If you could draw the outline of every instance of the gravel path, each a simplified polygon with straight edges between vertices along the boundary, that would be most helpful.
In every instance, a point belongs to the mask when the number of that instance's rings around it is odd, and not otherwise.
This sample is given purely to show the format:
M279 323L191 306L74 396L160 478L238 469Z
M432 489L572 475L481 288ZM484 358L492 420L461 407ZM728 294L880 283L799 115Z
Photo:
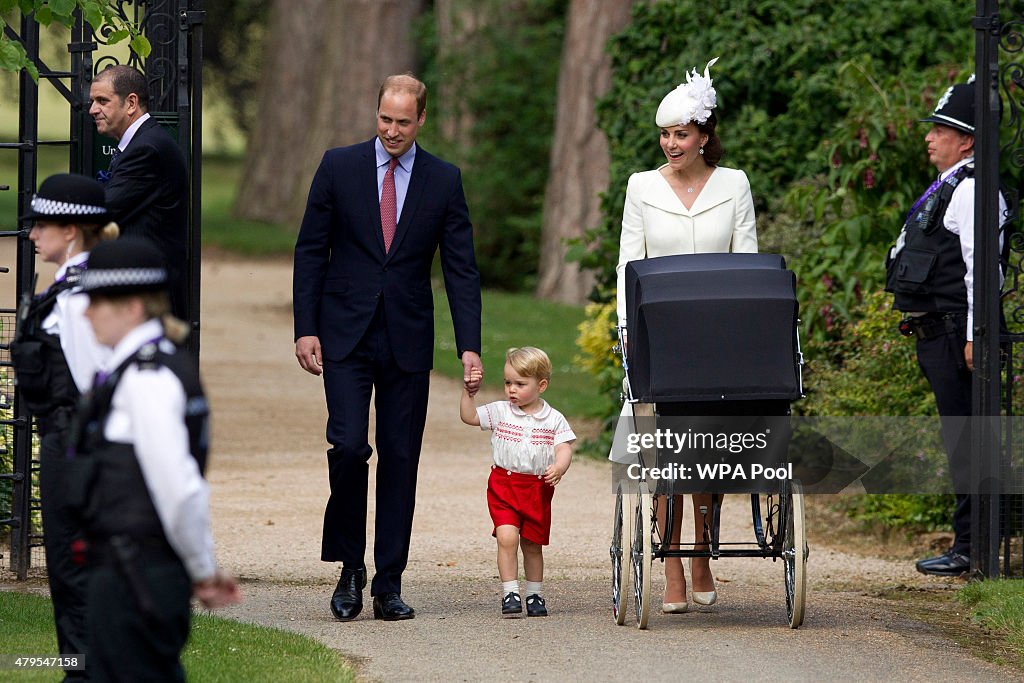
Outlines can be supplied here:
M895 613L890 603L871 594L881 586L948 590L952 582L917 575L910 563L870 559L824 547L829 531L808 518L810 544L808 609L804 624L798 631L787 628L781 564L759 559L727 559L712 565L719 583L719 604L683 615L653 614L647 631L615 626L611 618L608 550L612 504L609 466L603 462L576 460L554 496L552 544L546 552L545 591L551 616L546 619L501 619L494 547L484 495L489 459L487 435L458 421L459 384L435 375L420 471L415 524L403 596L418 612L414 621L374 622L368 608L351 624L334 621L327 605L340 567L319 561L323 507L328 495L324 432L326 417L321 381L301 371L293 358L290 262L208 257L203 272L202 363L214 417L210 471L215 534L220 562L243 581L244 603L218 614L310 635L347 656L365 680L393 681L562 680L673 680L690 676L721 680L906 681L935 679L1020 680L1020 672L983 661L926 625ZM749 507L737 496L725 504L723 538L750 536ZM655 565L654 600L661 598L660 565Z
M489 458L487 435L461 424L457 415L460 386L435 375L421 464L415 525L403 596L418 610L415 620L391 623L375 622L367 610L352 623L334 622L327 605L340 567L318 561L323 508L328 494L324 434L326 415L320 380L301 372L294 360L291 336L289 263L209 259L204 270L203 368L215 415L211 471L215 533L221 562L244 580L245 602L222 615L308 634L350 657L367 680L668 680L690 675L726 680L929 680L933 679L1020 680L1020 673L979 660L929 627L893 612L888 602L865 593L865 587L896 586L943 588L949 582L920 576L909 563L865 558L822 547L827 532L809 519L809 605L804 626L794 631L787 627L781 565L768 560L727 559L713 565L720 584L719 604L684 615L653 614L648 631L614 626L610 614L608 543L612 505L608 464L577 459L554 498L552 543L546 553L546 591L551 616L546 619L501 619L498 614L498 582L484 494ZM750 535L748 507L737 498L727 503L724 534ZM655 596L661 593L655 565Z

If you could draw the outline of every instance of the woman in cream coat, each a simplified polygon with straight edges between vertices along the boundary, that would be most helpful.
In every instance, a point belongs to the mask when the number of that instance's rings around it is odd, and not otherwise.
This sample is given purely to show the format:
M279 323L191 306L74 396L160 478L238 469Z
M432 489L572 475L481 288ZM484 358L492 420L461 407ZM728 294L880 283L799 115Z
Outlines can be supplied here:
M649 257L696 253L757 251L754 208L748 180L744 171L717 166L724 150L716 133L716 96L708 71L716 60L711 60L700 77L695 70L687 75L687 81L666 95L659 107L656 118L666 163L657 169L633 174L628 181L622 225L618 266L617 309L619 325L626 326L624 269L628 262ZM688 608L685 576L681 558L665 558L666 586L662 610L667 613L684 613ZM718 599L708 558L692 558L691 563L692 596L695 603L709 606ZM695 540L703 535L704 519L699 510L702 505L711 510L711 494L695 494L693 498ZM678 514L671 535L674 544L680 541L683 514ZM659 526L664 527L666 504L659 504ZM683 510L680 499L676 509Z

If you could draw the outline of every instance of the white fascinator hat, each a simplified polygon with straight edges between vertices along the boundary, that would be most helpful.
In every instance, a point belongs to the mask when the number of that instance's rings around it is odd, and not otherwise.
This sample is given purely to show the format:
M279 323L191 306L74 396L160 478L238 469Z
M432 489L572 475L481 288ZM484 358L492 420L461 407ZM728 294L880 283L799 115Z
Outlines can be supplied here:
M686 82L679 85L663 97L656 114L656 125L662 128L694 122L701 124L706 123L717 103L717 96L708 70L718 61L717 57L708 62L701 76L695 68L686 75Z

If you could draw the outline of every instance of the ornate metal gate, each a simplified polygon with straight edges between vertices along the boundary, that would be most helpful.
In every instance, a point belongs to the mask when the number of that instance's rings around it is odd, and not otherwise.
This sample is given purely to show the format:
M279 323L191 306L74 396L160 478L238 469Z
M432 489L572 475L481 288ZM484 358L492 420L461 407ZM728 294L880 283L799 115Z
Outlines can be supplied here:
M40 29L31 17L22 18L19 32L6 25L6 36L21 43L39 70L39 84L22 72L19 85L19 141L0 143L0 153L18 153L18 216L26 213L39 179L39 149L60 145L68 149L67 170L93 176L107 165L111 148L100 139L89 115L89 91L94 75L112 63L128 63L145 73L151 94L149 112L173 133L186 156L190 175L190 207L188 253L190 282L188 308L192 332L188 348L199 355L199 334L202 80L201 71L203 0L118 0L114 3L122 17L139 25L154 49L144 61L124 43L107 48L109 33L96 35L79 13L70 32L68 69L51 69L40 57ZM35 493L31 417L18 398L11 375L8 345L12 335L15 301L0 301L0 451L7 459L0 458L0 529L10 527L9 567L23 580L32 562L32 548L42 546L42 534L38 526L38 499ZM39 136L39 88L52 86L68 103L70 122L69 140L40 140ZM16 272L2 277L16 277L18 299L31 288L35 265L33 244L27 240L28 226L19 224L19 230L0 232L0 237L18 240Z
M976 32L976 73L979 85L976 92L976 149L975 318L975 354L973 450L975 503L972 507L972 569L985 576L1024 576L1022 485L1024 481L1022 457L1021 409L1024 404L1024 369L1018 345L1024 340L1024 237L1015 221L1024 171L1024 65L1020 62L1024 45L1024 19L1019 1L978 0L973 26ZM997 231L983 229L1000 223L998 196L1001 180L1011 215L1005 231L1005 248L1001 248ZM1000 261L1005 271L1005 284L1000 285ZM1006 326L1001 326L1001 312L1005 312Z

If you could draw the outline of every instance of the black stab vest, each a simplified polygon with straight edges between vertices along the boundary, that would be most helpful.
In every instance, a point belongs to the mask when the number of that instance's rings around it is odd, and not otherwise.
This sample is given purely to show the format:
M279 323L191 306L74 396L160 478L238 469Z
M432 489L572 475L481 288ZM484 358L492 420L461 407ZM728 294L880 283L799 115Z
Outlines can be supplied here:
M88 537L94 541L102 541L116 535L125 535L137 540L166 540L160 521L147 488L132 444L110 442L103 435L105 423L110 414L113 395L125 369L134 364L142 371L168 367L181 382L186 394L185 424L188 430L190 450L198 465L201 473L205 471L209 432L209 410L196 367L191 357L184 353L167 353L159 349L157 342L145 345L117 368L104 383L85 395L81 401L71 435L72 452L68 454L80 472L75 493L69 497L72 505L79 513Z
M39 418L47 418L60 408L74 409L80 395L61 347L59 336L46 332L43 328L43 322L55 307L58 295L76 286L85 268L72 266L67 269L65 279L55 283L45 292L29 303L26 310L19 312L19 320L16 334L10 345L11 362L14 368L19 395L31 413Z
M908 219L905 225L905 245L895 257L887 256L885 290L894 294L894 309L910 312L966 312L968 307L966 286L964 280L967 268L960 249L960 236L944 228L944 217L954 191L965 178L974 177L974 164L969 162L943 180L939 188L932 193Z

